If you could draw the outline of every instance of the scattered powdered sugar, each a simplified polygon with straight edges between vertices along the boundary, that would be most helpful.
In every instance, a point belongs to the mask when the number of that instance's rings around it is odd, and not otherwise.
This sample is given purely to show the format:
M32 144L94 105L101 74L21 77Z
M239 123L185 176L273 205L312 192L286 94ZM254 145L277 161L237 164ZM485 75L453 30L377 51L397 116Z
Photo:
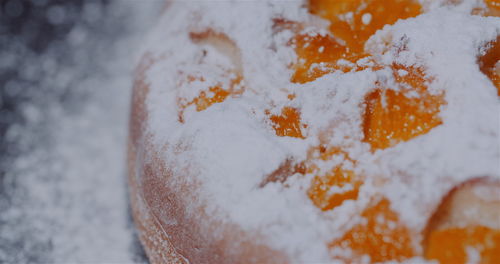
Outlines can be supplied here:
M475 195L485 201L492 201L492 202L496 201L500 201L500 190L490 186L478 186L473 189L474 195Z
M362 23L366 25L369 25L371 21L372 17L373 16L369 13L365 13L364 15L363 13L362 19Z
M15 70L32 77L34 88L26 92L26 98L35 93L34 99L21 105L24 122L12 124L9 128L5 140L23 147L30 146L13 159L8 171L0 179L11 188L5 188L7 194L1 196L0 202L11 205L0 213L0 263L122 263L145 262L138 254L141 250L134 238L134 233L128 210L126 178L126 140L133 64L141 37L158 14L157 7L163 5L163 1L120 1L103 4L93 1L83 2L83 13L95 14L102 22L99 31L80 20L63 40L64 44L54 44L52 49L37 57L27 52L21 55L27 60L27 65ZM48 15L51 23L61 23L66 18L63 10L54 5ZM68 54L62 47L70 46ZM38 90L47 92L37 96ZM90 17L83 14L83 19ZM10 201L3 201L4 196Z
M495 39L500 32L500 19L468 15L479 2L467 1L452 7L443 6L444 1L422 1L428 12L417 17L398 22L379 31L367 42L367 48L378 62L389 65L394 62L409 66L421 66L432 80L427 83L432 94L444 92L446 102L440 113L443 123L426 134L384 150L370 152L368 144L361 142L363 135L361 128L364 98L375 86L376 80L385 79L388 83L395 82L389 69L327 74L307 84L290 83L292 71L289 65L297 59L289 45L290 31L273 32L273 18L321 25L307 11L302 2L277 3L272 1L252 2L222 2L172 3L144 46L144 51L160 59L146 74L150 90L147 100L149 115L148 130L153 134L156 150L167 149L162 155L171 164L179 164L179 168L173 168L174 174L183 175L182 169L189 167L196 181L201 183L199 205L204 203L207 215L240 225L245 231L261 233L272 248L283 250L298 261L324 261L328 259L327 243L361 220L358 216L373 194L382 193L391 201L392 208L398 212L402 221L413 230L423 230L434 208L451 188L467 180L483 176L500 179L499 102L495 87L479 70L477 60L481 47ZM329 145L344 147L352 159L359 161L354 171L367 177L357 201L347 201L333 211L323 212L314 206L306 194L312 175L296 175L288 178L285 183L269 183L262 188L258 187L265 177L274 171L287 159L304 160L310 147L318 145L320 137L326 130ZM226 81L219 72L236 67L226 55L209 46L201 46L190 39L190 32L205 32L210 30L225 34L240 50L244 91L241 95L228 97L225 101L197 113L193 106L186 109L184 123L179 122L179 97L192 99L209 86L198 83L185 84L186 74L200 74L210 82ZM284 105L300 109L302 122L309 126L303 130L305 139L277 137L265 113L279 114ZM373 181L379 177L388 181L383 187L376 187ZM366 13L362 22L369 24L371 19ZM182 152L168 146L186 146ZM288 94L296 94L296 100L288 101ZM320 165L320 169L331 169L331 164ZM403 76L409 73L400 69L397 74ZM403 51L394 49L399 45L407 47Z
M478 250L472 247L468 247L466 248L467 258L467 264L480 263L481 261L481 256L479 251L478 253Z

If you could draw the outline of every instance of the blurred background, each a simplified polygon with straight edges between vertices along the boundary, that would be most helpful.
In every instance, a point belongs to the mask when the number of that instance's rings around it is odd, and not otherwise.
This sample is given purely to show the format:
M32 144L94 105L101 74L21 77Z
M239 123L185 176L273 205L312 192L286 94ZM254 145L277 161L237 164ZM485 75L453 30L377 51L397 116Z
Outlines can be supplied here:
M135 235L128 207L125 164L127 128L132 71L139 55L140 42L157 17L163 0L0 0L0 263L145 263L145 257Z

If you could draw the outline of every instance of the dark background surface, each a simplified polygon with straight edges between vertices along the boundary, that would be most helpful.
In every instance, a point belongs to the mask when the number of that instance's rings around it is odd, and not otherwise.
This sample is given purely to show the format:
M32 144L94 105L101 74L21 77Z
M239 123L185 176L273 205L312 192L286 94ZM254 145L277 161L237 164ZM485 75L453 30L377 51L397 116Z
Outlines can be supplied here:
M0 0L0 239L0 263L45 263L56 262L51 253L55 249L50 235L38 235L46 227L35 224L22 213L28 209L13 210L17 208L29 208L31 187L21 182L23 175L19 170L13 172L13 163L27 153L42 149L50 156L51 147L55 142L52 129L47 129L47 125L54 126L48 120L53 119L55 109L67 116L77 115L92 98L92 85L74 85L85 80L92 75L92 79L107 78L105 69L99 70L104 67L103 58L108 53L112 44L130 34L130 29L123 25L124 14L113 14L109 7L111 1L101 0ZM136 239L131 249L135 262L145 262L144 254ZM58 175L49 173L46 181L59 181ZM68 79L63 73L71 69ZM55 201L58 196L54 193ZM8 211L12 213L1 214Z
M80 60L83 59L71 53L75 49L65 40L72 29L77 25L87 27L95 34L106 36L110 41L121 33L113 30L112 34L107 36L106 28L102 27L103 17L91 17L85 14L85 8L105 9L110 1L88 0L0 0L0 63L0 152L2 156L1 176L8 168L10 159L33 146L19 144L19 141L8 140L6 136L7 129L14 123L26 123L24 116L21 112L21 107L27 103L31 103L39 105L60 103L69 111L75 111L84 100L78 96L84 96L81 91L71 90L72 85L47 85L46 81L60 69L78 64L84 69L100 63L91 59ZM5 194L5 187L14 187L0 185L0 193ZM87 73L82 71L81 78ZM94 47L86 47L90 51ZM74 98L79 97L78 102Z

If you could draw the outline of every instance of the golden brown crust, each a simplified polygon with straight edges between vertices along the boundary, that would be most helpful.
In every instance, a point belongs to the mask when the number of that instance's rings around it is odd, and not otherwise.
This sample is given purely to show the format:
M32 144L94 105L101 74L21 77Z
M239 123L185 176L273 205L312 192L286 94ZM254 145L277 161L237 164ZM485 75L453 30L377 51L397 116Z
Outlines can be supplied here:
M155 216L152 215L140 193L136 179L135 170L136 172L135 161L136 159L133 145L129 143L129 158L128 162L129 168L129 177L130 197L133 217L139 232L139 237L145 249L151 263L189 263L180 255L179 255L168 238L167 234L162 228Z
M144 127L147 116L146 108L144 103L149 89L145 79L145 72L156 62L150 55L146 54L137 68L134 83L129 131L128 154L128 179L132 212L133 217L139 234L139 238L145 249L149 259L153 263L188 263L181 255L179 255L168 238L168 236L161 226L156 218L151 212L142 196L138 179L141 168L137 161L142 159L139 155L143 155L140 144L144 134Z

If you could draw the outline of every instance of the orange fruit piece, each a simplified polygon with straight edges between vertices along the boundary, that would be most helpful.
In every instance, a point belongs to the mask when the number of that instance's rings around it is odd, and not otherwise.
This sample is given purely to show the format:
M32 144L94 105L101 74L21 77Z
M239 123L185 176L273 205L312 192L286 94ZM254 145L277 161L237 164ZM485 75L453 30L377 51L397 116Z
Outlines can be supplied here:
M500 263L500 230L491 229L484 226L474 226L476 227L456 228L450 228L434 231L429 235L427 248L425 254L425 258L433 260L437 260L442 264L477 263ZM469 260L468 251L473 249L481 260Z
M283 107L280 115L270 115L270 119L273 124L273 128L274 128L277 136L284 137L284 136L300 138L305 138L302 134L301 127L307 127L306 125L302 125L301 122L300 112L296 109L291 107Z
M195 76L189 74L181 81L179 85L183 85L186 81L189 84L195 81L203 83L207 81L203 76L204 70L211 69L217 69L221 71L215 76L208 75L216 82L210 82L205 89L199 92L198 96L192 98L178 98L177 103L179 107L179 120L182 124L185 121L183 115L186 108L193 104L198 112L205 110L214 104L224 102L227 97L242 94L244 90L242 83L243 77L241 66L241 55L239 50L233 40L223 33L217 32L209 29L201 32L190 32L189 36L192 42L200 46L200 50L204 46L210 46L219 52L221 56L226 56L231 62L233 66L227 67L214 64L210 65L205 62L199 62L206 67L200 74L202 76ZM208 51L203 49L204 57Z
M196 106L196 111L200 112L201 111L205 110L214 104L218 103L222 103L225 99L231 95L237 95L242 93L244 90L235 88L240 85L242 80L241 76L237 76L231 80L228 89L223 89L221 85L217 85L209 87L208 90L204 90L199 93L199 95L188 102L182 102L181 97L178 101L179 107L180 109L179 114L179 118L180 122L184 122L183 114L186 108L192 105ZM206 80L202 77L197 78L190 75L187 78L187 82L200 81L204 82Z
M354 181L354 172L347 170L343 170L340 166L336 166L329 174L322 176L315 176L312 181L307 193L314 205L324 211L330 210L342 204L344 201L349 199L353 200L357 199L360 183ZM352 185L346 190L341 190L334 192L331 191L332 187L336 187L343 188L350 184Z
M418 16L421 12L421 6L417 1L411 0L309 0L309 8L310 12L328 20L331 22L330 30L334 36L339 38L345 41L349 53L358 53L363 52L365 43L377 30L381 29L386 25L394 24L397 20Z
M299 61L294 65L295 71L291 79L292 82L297 83L304 83L312 81L328 73L338 70L346 72L352 69L348 64L354 65L353 62L362 57L348 54L347 49L344 45L339 44L332 36L313 33L315 34L302 34L296 35L294 39L290 42L295 46L295 50ZM348 63L340 66L336 63L341 59L345 59Z
M499 17L500 15L500 1L498 0L484 0L485 3L487 7L484 14L486 16L494 16Z
M390 147L401 141L407 141L417 136L422 135L428 132L433 128L443 123L438 115L440 107L444 102L443 95L431 95L427 90L426 82L427 80L423 72L420 68L410 67L406 67L399 65L393 65L392 68L395 80L400 89L397 91L389 89L376 89L368 94L365 99L366 106L362 123L364 135L364 141L371 145L372 150L383 149Z
M489 47L484 55L479 58L479 63L480 69L484 74L488 76L493 83L497 89L498 94L500 97L500 62L499 64L500 56L500 37L498 37L496 41L493 42L488 45Z
M387 24L394 24L397 20L417 16L420 12L421 7L416 1L410 0L341 0L337 1L325 0L309 0L309 11L326 19L331 22L330 30L333 35L309 34L299 34L290 42L295 45L295 49L298 59L291 81L295 83L304 83L312 81L328 73L338 70L345 72L353 70L359 70L363 68L355 66L356 61L367 56L364 52L364 45L370 36ZM344 59L346 63L338 63L340 59Z
M357 199L361 182L356 176L353 171L344 169L342 164L334 167L330 172L325 175L317 175L318 171L317 161L328 161L335 157L341 156L344 161L355 163L344 151L336 147L327 148L323 146L312 148L309 153L310 157L306 164L308 173L316 174L312 179L311 184L307 191L308 196L316 207L317 207L324 211L330 210L340 205L346 200L353 200Z
M196 110L198 111L202 111L206 109L212 105L216 103L220 103L224 101L229 95L229 91L223 89L218 86L214 86L209 88L209 92L213 94L209 96L207 96L207 92L204 91L200 92L199 96L195 98L187 105L192 104L196 105Z
M365 209L361 215L366 221L357 225L345 233L343 237L330 243L329 248L339 248L348 250L352 250L355 256L353 259L345 259L346 262L350 263L365 255L370 256L370 262L401 261L415 256L415 252L413 247L410 233L408 229L400 223L398 215L390 207L390 203L387 199L383 198L376 204ZM341 258L346 258L341 256L335 256Z

